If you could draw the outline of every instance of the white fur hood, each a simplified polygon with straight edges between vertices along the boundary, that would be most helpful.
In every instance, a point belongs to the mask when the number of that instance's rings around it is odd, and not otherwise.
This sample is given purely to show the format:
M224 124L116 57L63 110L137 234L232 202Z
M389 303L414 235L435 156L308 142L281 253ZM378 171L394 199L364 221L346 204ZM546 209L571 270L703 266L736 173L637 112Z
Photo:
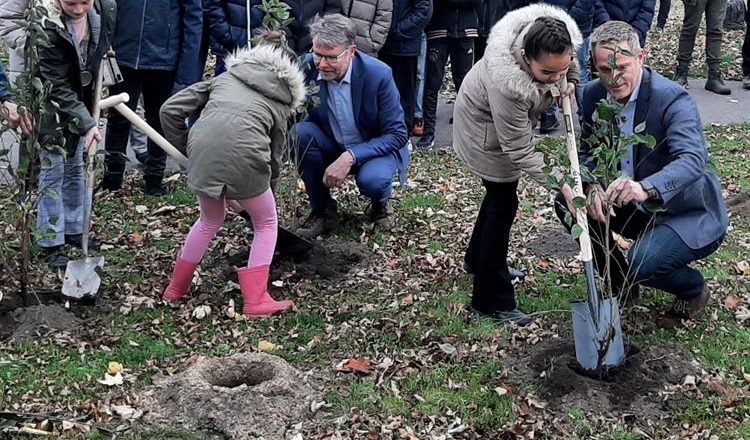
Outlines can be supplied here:
M543 4L534 4L529 6L511 11L493 26L488 41L483 61L487 69L493 85L499 88L503 94L511 98L528 99L538 93L538 83L534 82L533 77L519 66L519 61L515 52L531 24L539 17L548 16L560 19L565 23L570 34L576 53L583 41L580 31L574 20L563 10L554 6Z
M53 23L60 28L64 28L62 20L62 10L60 5L59 0L42 0L42 6L47 10L48 14L47 20L51 21Z
M299 68L297 63L290 58L283 49L267 44L262 44L252 48L243 48L239 49L228 57L226 61L227 70L237 69L244 64L252 64L272 73L279 80L286 85L291 96L291 104L292 108L297 108L303 104L305 98L306 92L303 73ZM255 86L267 86L263 84L249 84Z

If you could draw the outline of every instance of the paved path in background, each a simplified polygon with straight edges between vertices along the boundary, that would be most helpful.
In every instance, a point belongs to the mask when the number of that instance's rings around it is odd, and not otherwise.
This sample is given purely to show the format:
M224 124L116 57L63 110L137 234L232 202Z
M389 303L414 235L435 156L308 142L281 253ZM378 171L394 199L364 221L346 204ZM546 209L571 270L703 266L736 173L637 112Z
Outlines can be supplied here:
M697 79L690 79L689 84L689 92L696 102L700 111L703 124L707 126L713 124L737 124L750 123L750 91L743 89L740 81L727 81L726 83L732 90L732 94L728 96L717 95L704 89L705 80ZM447 103L441 101L438 108L437 116L435 148L445 149L452 147L452 127L449 123L453 110L453 103ZM561 129L555 134L564 134Z

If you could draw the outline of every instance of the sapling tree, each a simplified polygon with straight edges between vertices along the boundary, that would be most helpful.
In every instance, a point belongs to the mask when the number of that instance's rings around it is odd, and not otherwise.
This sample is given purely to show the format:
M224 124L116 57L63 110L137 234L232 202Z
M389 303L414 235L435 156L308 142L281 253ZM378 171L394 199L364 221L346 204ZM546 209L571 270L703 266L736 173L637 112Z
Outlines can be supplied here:
M627 123L624 113L625 105L608 96L597 103L586 138L581 140L583 147L587 152L587 160L581 164L581 177L589 195L588 199L583 197L575 197L572 203L575 209L587 209L589 205L601 201L605 215L603 243L598 243L605 249L611 249L612 235L610 229L610 220L613 213L611 205L602 198L603 194L598 188L606 189L614 181L624 176L619 164L628 154L629 149L638 145L653 149L656 143L655 138L645 132L645 123L634 126L631 134L623 133L622 128ZM573 176L568 173L561 177L551 172L554 167L560 170L570 170L570 165L565 146L561 146L545 156L548 160L546 166L552 187L560 188L566 183L572 187L575 182ZM619 84L623 78L617 63L618 56L631 57L635 56L632 52L618 45L602 45L604 49L611 51L607 60L612 75L608 76L600 75L600 80L614 84ZM626 292L628 286L613 286L610 274L610 260L608 257L604 273L600 275L604 282L603 289L599 289L603 296L613 297ZM583 231L579 225L575 224L571 213L566 213L565 223L573 225L571 232L573 238L578 239ZM653 212L658 211L659 207L648 206L644 207ZM616 291L618 287L622 287L624 291Z
M13 148L5 145L0 150L0 166L6 186L2 193L4 205L12 207L6 214L13 224L8 226L4 232L11 238L0 240L0 255L6 271L18 274L19 291L25 306L31 302L32 294L39 301L34 290L30 288L31 263L35 242L48 232L36 230L35 217L37 205L42 194L58 198L60 194L50 194L50 189L37 187L36 180L41 168L53 166L47 161L40 161L40 151L44 149L65 155L62 127L58 126L54 132L41 135L39 121L59 121L57 114L58 105L51 99L52 83L43 79L40 73L40 49L50 43L42 25L48 18L48 11L33 1L25 11L23 18L17 21L26 36L25 69L12 84L6 85L21 115L31 115L36 122L31 133L23 135L6 123L0 124L0 133L12 138L11 144L18 144L18 161L13 160Z
M580 176L587 190L588 198L580 196L574 197L572 204L575 209L585 210L595 203L602 202L605 219L602 226L603 232L600 236L591 236L592 241L600 238L605 243L598 243L605 252L622 252L617 246L612 246L613 239L610 227L610 220L614 214L611 205L603 198L604 192L600 189L606 189L615 181L624 176L619 164L628 155L631 148L638 146L644 146L652 150L655 146L655 138L645 132L645 122L633 127L632 133L623 133L623 128L628 122L624 114L625 106L608 96L597 103L590 126L586 127L586 137L581 141L587 157L581 165ZM610 299L627 294L630 290L631 277L628 272L633 268L615 268L609 267L615 259L608 255L604 262L600 262L599 286L596 290L600 298ZM575 187L575 176L570 172L561 174L552 172L553 169L570 171L570 162L566 145L558 145L545 155L547 159L546 170L553 187L560 188L565 184ZM611 51L607 59L611 75L600 76L600 80L612 84L619 84L622 80L622 74L617 63L618 57L634 57L633 53L617 45L605 45L601 47ZM575 223L573 216L566 210L565 223L572 226L571 233L576 240L584 233L582 227ZM614 285L612 279L612 269L624 270L626 276L623 285ZM608 338L600 342L599 353L599 368L612 340ZM645 209L659 210L657 208L645 205ZM615 319L614 314L610 313L610 318ZM615 323L609 322L609 328ZM616 302L610 301L613 307Z
M300 194L303 185L299 173L299 165L307 149L307 145L302 145L298 134L291 130L284 154L284 162L292 169L283 174L288 177L282 185L284 189L277 196L281 212L290 213L290 229L296 229L298 225L298 211L300 207ZM264 15L263 26L270 30L282 30L292 21L289 5L279 0L263 0L260 8ZM289 128L305 120L310 111L320 105L320 100L318 95L319 87L315 81L310 81L306 86L307 92L305 104L297 109L290 119ZM305 62L306 53L298 58L299 65L304 69L310 68Z

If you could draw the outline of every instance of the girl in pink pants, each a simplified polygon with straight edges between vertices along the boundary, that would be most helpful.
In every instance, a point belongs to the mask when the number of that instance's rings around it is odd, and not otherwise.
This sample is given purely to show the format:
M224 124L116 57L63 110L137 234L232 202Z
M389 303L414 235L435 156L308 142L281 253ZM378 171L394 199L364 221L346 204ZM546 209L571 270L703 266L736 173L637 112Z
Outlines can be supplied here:
M189 188L199 197L200 217L190 230L177 262L169 285L162 296L169 303L179 302L188 292L194 272L224 221L226 200L236 200L250 216L254 227L254 236L247 267L237 271L243 298L243 312L249 318L260 318L287 311L293 307L292 301L274 301L267 292L269 269L277 238L277 214L272 188L278 176L282 153L287 137L287 122L294 109L302 104L305 95L304 78L294 59L294 54L285 47L282 33L269 33L261 38L258 47L241 49L226 60L227 72L211 80L193 85L172 96L161 108L161 121L165 135L176 147L186 151L189 159L187 175ZM201 114L189 131L185 122L189 116Z

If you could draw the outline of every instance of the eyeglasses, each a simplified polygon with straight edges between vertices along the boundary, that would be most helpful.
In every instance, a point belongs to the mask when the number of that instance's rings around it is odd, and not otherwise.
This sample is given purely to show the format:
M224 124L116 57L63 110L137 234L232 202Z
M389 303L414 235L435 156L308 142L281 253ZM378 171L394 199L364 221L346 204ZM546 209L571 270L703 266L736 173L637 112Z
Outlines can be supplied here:
M311 50L312 56L315 63L319 63L324 61L329 64L333 64L339 62L348 52L352 46L345 48L340 54L334 57L329 56L325 56L318 54Z

